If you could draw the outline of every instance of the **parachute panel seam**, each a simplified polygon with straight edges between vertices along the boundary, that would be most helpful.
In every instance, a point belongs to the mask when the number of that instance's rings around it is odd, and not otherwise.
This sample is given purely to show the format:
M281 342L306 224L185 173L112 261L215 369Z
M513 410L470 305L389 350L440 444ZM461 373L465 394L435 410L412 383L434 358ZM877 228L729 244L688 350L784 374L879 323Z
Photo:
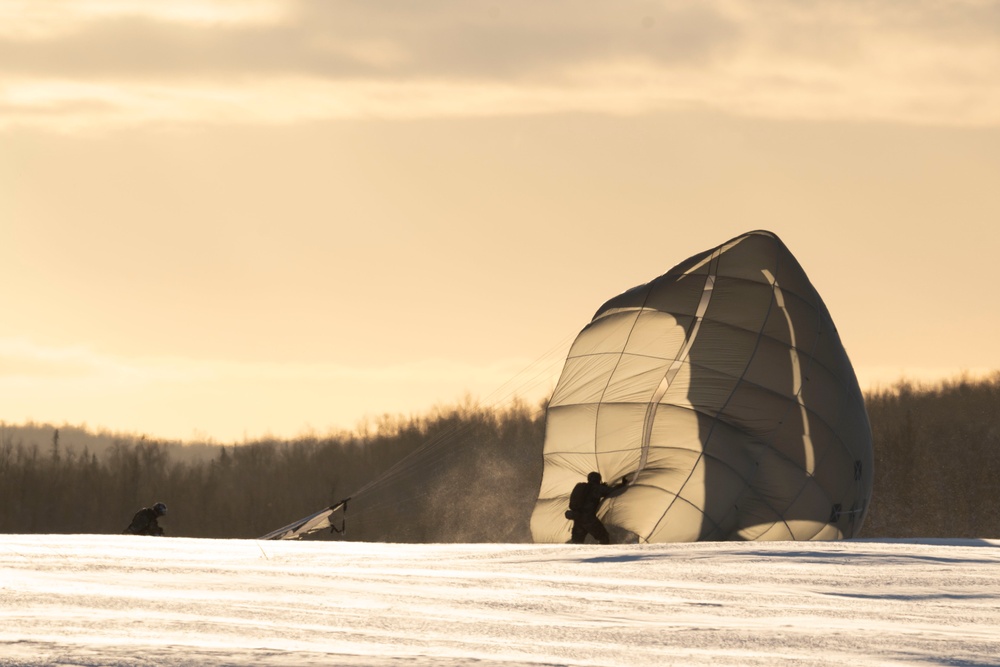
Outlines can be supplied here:
M763 334L763 323L761 329L757 334L757 341L754 347L754 352L748 356L742 373L737 380L725 401L722 404L714 417L708 432L702 440L703 448L699 456L699 460L705 456L705 447L710 440L716 424L721 421L718 417L732 399L736 392L736 388L746 375L757 348L759 347L761 337ZM767 323L771 311L775 303L774 289L772 284L772 295L765 316L761 322ZM665 518L674 502L671 502L661 516L654 526L653 533ZM682 490L690 481L697 466L697 461L681 487ZM779 258L776 256L774 269L776 274L778 269Z

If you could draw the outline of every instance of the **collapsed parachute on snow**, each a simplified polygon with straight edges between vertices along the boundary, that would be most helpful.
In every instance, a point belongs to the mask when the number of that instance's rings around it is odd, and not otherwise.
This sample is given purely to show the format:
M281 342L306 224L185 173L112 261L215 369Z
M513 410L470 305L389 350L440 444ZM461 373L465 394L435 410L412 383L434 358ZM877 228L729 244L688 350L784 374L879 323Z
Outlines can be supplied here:
M329 528L330 532L343 533L346 529L346 510L348 498L283 527L270 532L257 539L266 540L296 540ZM333 514L339 510L343 510L343 514L340 528L336 526L333 520Z
M599 516L617 539L654 543L708 540L802 540L850 538L858 534L871 499L873 463L871 430L856 376L824 303L791 253L773 233L756 230L688 259L655 280L622 293L604 304L574 342L547 410L543 479L530 524L535 542L567 542L571 526L564 514L572 487L594 470L611 482L629 476L626 491L604 502Z

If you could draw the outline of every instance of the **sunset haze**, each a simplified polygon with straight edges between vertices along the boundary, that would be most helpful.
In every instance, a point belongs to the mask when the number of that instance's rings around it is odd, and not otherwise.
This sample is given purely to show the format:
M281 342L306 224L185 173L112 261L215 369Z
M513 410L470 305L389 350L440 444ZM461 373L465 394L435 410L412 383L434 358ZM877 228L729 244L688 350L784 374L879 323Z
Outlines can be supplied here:
M165 4L124 0L0 2L0 421L75 424L166 438L231 441L355 428L384 414L417 414L470 397L491 405L518 394L534 406L552 390L571 340L607 299L747 230L770 229L789 247L824 300L864 389L1000 371L997 253L1000 240L1000 2L789 1L459 2L180 1Z

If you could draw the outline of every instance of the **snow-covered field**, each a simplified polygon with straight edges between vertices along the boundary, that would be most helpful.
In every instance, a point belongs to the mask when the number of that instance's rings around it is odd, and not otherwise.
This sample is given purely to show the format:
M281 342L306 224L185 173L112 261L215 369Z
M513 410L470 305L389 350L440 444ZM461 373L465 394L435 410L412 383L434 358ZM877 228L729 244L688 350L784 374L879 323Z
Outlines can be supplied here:
M182 539L92 535L0 535L0 665L151 666L204 665L727 665L1000 665L1000 540L890 540L813 543L707 543L643 546L500 545L435 545Z

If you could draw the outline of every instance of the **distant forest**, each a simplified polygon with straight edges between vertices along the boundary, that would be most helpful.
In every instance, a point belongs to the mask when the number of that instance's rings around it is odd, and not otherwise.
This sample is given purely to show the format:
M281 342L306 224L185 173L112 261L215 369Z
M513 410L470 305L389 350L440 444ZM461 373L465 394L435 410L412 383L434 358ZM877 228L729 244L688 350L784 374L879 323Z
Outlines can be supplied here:
M502 410L481 408L468 402L417 418L385 418L366 432L282 440L262 440L236 445L186 444L118 434L94 433L79 427L42 425L0 426L0 533L121 533L137 509L162 500L170 509L161 523L168 535L209 538L255 538L352 495L346 514L337 513L337 528L344 521L346 539L393 542L531 542L529 520L541 479L544 409L520 404ZM865 396L875 445L874 495L862 537L1000 537L1000 515L995 506L1000 480L1000 373L987 380L959 379L931 387L903 383Z

